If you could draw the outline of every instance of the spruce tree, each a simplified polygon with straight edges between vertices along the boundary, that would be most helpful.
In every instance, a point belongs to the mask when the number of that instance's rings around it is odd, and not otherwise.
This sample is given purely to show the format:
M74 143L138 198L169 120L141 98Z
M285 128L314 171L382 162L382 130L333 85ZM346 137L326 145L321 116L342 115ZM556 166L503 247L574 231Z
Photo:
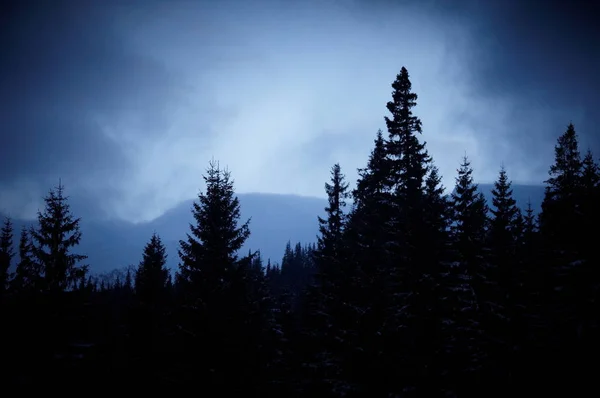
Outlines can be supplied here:
M582 166L580 196L582 219L582 240L581 244L582 248L581 253L583 257L590 262L596 262L600 259L596 245L596 235L588 232L595 230L600 223L600 209L598 205L600 202L600 168L594 159L592 151L589 148L582 162ZM590 273L589 277L593 277Z
M506 358L505 362L511 366L515 365L512 355L513 344L517 342L523 342L522 330L524 326L523 321L522 307L524 296L521 286L523 275L522 270L523 264L517 262L521 253L518 249L523 228L520 210L517 206L506 170L502 166L492 192L492 204L489 237L489 242L492 253L488 277L494 280L494 286L490 288L491 301L494 306L493 316L490 320L495 326L490 327L490 332L495 334L496 357L500 360L499 356Z
M131 266L128 266L125 278L124 287L127 293L132 293L134 290L134 281L132 277Z
M190 231L187 235L187 239L180 241L179 255L181 259L179 272L183 280L189 282L195 292L207 298L213 293L225 287L234 273L238 262L238 252L250 235L249 220L239 226L240 208L239 199L235 196L233 182L229 171L220 169L218 163L211 161L204 177L207 191L199 193L197 202L193 203L192 213L196 224L190 225Z
M538 340L545 338L546 350L560 350L564 352L563 358L573 363L586 363L581 358L588 358L589 352L585 347L595 340L591 336L597 333L590 328L595 322L597 310L597 284L595 279L597 265L586 248L590 243L587 221L584 181L584 166L579 149L577 134L573 125L569 124L566 131L556 140L554 163L550 166L540 218L540 228L542 252L541 259L545 265L544 285L541 290L542 313L545 322L544 329L553 332L538 335ZM570 370L577 374L583 370L574 365Z
M374 202L378 202L383 200L383 195L387 188L389 175L388 168L388 161L386 157L386 149L382 131L378 129L376 138L374 141L374 147L369 156L367 167L358 170L359 178L355 189L352 193L354 203L354 207L360 208Z
M494 187L492 191L492 202L493 206L491 210L492 215L490 223L490 234L491 244L494 250L496 256L514 255L516 247L515 246L519 232L517 228L519 220L520 211L513 196L513 192L505 168L501 167L498 178L494 183Z
M589 148L582 162L582 169L581 184L584 190L590 193L594 191L599 186L600 182L600 168L594 159L592 151Z
M386 143L381 130L378 130L366 167L358 170L359 177L352 194L353 202L344 234L349 253L346 259L348 267L354 269L355 278L359 283L354 284L354 298L353 303L362 314L357 329L357 341L354 354L356 359L352 361L355 371L354 385L361 384L369 391L386 391L388 379L389 366L384 365L384 338L382 332L385 321L389 295L387 286L390 282L389 268L391 263L390 231L392 227L392 196L390 190L390 182L389 162L386 152Z
M346 201L349 197L348 186L343 175L339 164L335 164L331 170L331 182L325 184L325 188L328 198L328 205L325 209L327 218L318 217L320 235L318 237L318 250L316 254L319 259L319 265L322 273L325 267L337 264L342 254L343 246L343 237L346 220L344 209L346 205Z
M248 343L245 334L248 320L247 303L247 261L238 258L238 253L249 236L249 220L239 226L240 210L239 200L235 195L233 181L229 172L221 169L216 162L211 161L204 177L206 189L198 194L198 201L194 202L192 212L195 222L191 226L186 240L180 240L179 256L181 260L178 275L178 282L183 284L184 293L180 329L182 333L180 340L185 361L191 361L187 354L198 355L192 360L201 368L189 374L190 380L197 378L197 372L212 376L205 382L222 383L226 375L240 377L246 375L237 366L245 366L247 358L243 350L244 345ZM228 387L237 388L245 383L232 382Z
M538 216L535 212L530 198L529 197L526 206L522 215L522 230L520 234L521 240L521 247L527 247L532 250L537 237L538 227Z
M385 117L388 133L388 138L386 142L386 150L389 180L387 180L393 199L394 210L392 220L392 231L395 250L394 261L401 268L395 267L397 272L401 272L394 278L408 284L420 277L416 264L422 251L421 245L426 237L427 233L424 229L425 188L424 183L431 160L425 148L426 142L420 143L418 135L422 134L422 124L420 119L414 115L412 110L417 104L417 94L412 91L412 86L407 69L403 67L392 84L392 101L387 102L387 108L391 115Z
M11 220L7 216L0 232L0 302L2 301L8 288L10 277L10 267L14 256L13 241L13 226Z
M561 252L566 262L573 261L577 256L576 252L580 244L581 226L582 221L581 206L578 195L581 189L581 183L582 163L578 143L578 138L573 124L569 124L567 130L558 139L555 148L555 159L549 170L549 177L546 181L545 195L542 204L542 212L540 216L540 229L543 235L546 246L550 251Z
M425 147L425 143L420 143L417 134L422 134L422 127L421 120L412 114L412 108L416 106L418 97L416 93L412 92L412 86L407 69L403 66L392 85L392 101L387 102L387 108L392 117L385 117L389 137L386 143L386 148L391 168L392 186L399 195L410 205L415 205L421 198L423 184L427 171L427 166L430 160Z
M349 263L345 261L346 257L344 234L346 219L344 209L348 195L348 185L338 163L331 168L331 180L324 185L328 198L328 205L325 209L327 218L318 217L319 233L315 258L317 270L315 286L311 286L307 292L308 310L304 324L307 334L314 339L306 344L317 348L313 355L314 366L328 376L328 385L320 388L335 389L348 378L344 376L344 365L349 360L344 356L351 353L355 345L353 341L354 327L358 318L354 311L353 296L357 292L351 288L356 284L352 270L348 268Z
M431 301L425 291L425 280L424 275L430 273L425 268L426 256L422 254L426 250L429 231L425 222L426 199L425 194L425 181L431 160L425 148L427 143L419 141L419 136L422 132L422 121L413 114L413 109L417 104L418 95L413 92L408 72L404 66L392 84L392 100L387 103L387 109L391 115L385 118L388 134L386 149L389 168L389 187L393 197L392 202L394 207L391 219L390 239L392 259L389 267L390 278L389 293L393 303L388 309L388 318L386 324L390 325L390 338L399 344L395 350L403 353L404 358L399 357L389 360L399 364L398 369L405 367L415 372L410 374L404 370L391 378L400 382L391 389L399 391L408 386L412 388L429 384L425 379L427 371L426 364L429 359L419 362L419 358L429 357L429 341L423 337L431 333L430 325L426 326L418 320L428 315ZM419 363L408 363L415 360Z
M160 237L157 233L153 233L150 240L146 245L143 252L143 257L137 269L135 277L135 284L136 294L142 303L151 306L156 306L165 300L166 292L166 286L169 272L166 266L166 262L167 258L166 249Z
M484 256L484 247L487 231L487 207L484 196L479 190L472 177L473 170L467 157L465 156L458 171L455 188L451 195L453 218L451 229L453 244L455 251L455 262L449 270L448 285L454 314L451 328L446 335L455 336L447 340L452 341L449 347L454 363L453 371L458 372L451 377L463 388L468 385L467 381L479 372L482 366L482 348L479 344L480 340L482 313L489 313L489 297L488 274Z
M14 278L11 282L11 288L19 293L32 293L41 290L41 282L42 278L41 271L36 263L33 259L32 250L32 244L30 230L25 227L23 227L20 234L19 247L19 261L17 264Z
M472 175L473 170L467 157L465 156L458 171L455 188L451 195L453 210L453 224L451 228L454 241L460 253L460 257L466 260L470 260L478 256L481 252L486 237L488 220L487 216L488 208L484 196L478 189L478 185L474 183Z
M42 270L43 275L44 289L50 292L61 292L76 287L76 283L87 273L87 265L79 266L79 262L86 259L85 255L71 253L71 250L77 246L81 240L80 219L72 217L68 197L64 196L64 185L60 184L44 198L45 208L43 212L38 212L38 228L31 230L32 244L31 248L34 258Z

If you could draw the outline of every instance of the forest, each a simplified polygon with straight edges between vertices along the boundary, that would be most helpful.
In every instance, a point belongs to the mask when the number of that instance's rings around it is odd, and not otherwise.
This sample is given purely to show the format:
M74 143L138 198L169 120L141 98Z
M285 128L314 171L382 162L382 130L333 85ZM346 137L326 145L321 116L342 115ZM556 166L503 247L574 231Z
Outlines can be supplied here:
M597 229L600 224L600 168L591 151L581 152L575 127L570 123L556 141L554 163L549 166L541 212L517 206L506 169L499 167L490 204L479 190L467 155L458 166L454 187L446 188L422 137L422 122L413 112L418 100L404 66L392 83L392 99L387 103L386 132L378 130L370 155L354 187L350 186L339 164L332 165L330 180L324 184L328 202L314 242L288 242L282 261L263 260L259 251L240 251L251 232L251 220L242 219L231 173L213 160L202 177L205 183L191 209L194 219L179 244L179 265L175 271L166 267L166 252L159 231L149 236L138 265L109 279L92 274L77 244L85 239L62 184L49 191L34 227L15 230L7 217L0 232L0 347L3 364L0 379L4 391L33 392L139 392L156 389L204 396L242 394L264 397L405 397L424 396L459 397L480 394L591 393L599 389L596 382L600 335L600 260Z

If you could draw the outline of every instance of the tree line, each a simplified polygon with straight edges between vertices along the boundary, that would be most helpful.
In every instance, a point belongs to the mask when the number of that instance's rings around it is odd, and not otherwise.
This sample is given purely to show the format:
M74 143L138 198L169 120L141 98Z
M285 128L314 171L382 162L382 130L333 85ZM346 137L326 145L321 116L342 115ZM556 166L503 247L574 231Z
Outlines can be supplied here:
M593 388L600 322L597 229L600 224L600 170L590 150L582 155L572 123L556 142L554 163L550 166L541 213L517 207L507 170L500 167L489 204L474 181L474 171L466 155L458 167L454 188L448 192L422 138L422 122L413 112L418 99L404 66L394 80L386 118L387 136L379 129L366 165L352 190L339 164L332 166L330 180L324 185L328 200L315 243L288 243L281 263L264 263L259 251L239 252L250 234L250 220L240 220L240 207L230 172L212 161L203 177L205 184L191 210L194 220L179 247L179 265L174 275L165 267L167 253L159 235L154 232L144 249L140 263L108 282L91 276L84 256L75 252L80 239L79 220L71 214L62 184L48 193L36 227L22 230L15 246L11 221L7 218L0 234L0 295L6 380L21 388L42 380L46 388L101 382L111 386L193 388L204 394L255 393L264 396L398 397L411 396L467 396L471 394L583 390Z

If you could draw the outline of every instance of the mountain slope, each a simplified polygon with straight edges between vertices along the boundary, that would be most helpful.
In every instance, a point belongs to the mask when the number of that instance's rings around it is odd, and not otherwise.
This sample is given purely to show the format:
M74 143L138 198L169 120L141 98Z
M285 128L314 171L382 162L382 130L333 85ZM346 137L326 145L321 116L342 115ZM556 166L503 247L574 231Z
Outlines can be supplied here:
M83 217L81 223L83 237L78 251L89 256L87 262L94 272L103 272L138 263L144 246L154 231L160 234L167 248L168 258L168 266L175 268L178 263L178 242L189 230L188 226L192 219L191 208L192 200L181 203L151 222L136 224L120 221L95 220ZM317 216L324 214L324 208L327 204L325 199L300 196L252 193L250 194L239 194L242 217L241 221L251 218L250 226L251 235L243 251L260 249L264 259L271 258L272 261L280 262L287 241L308 243L316 241L318 227ZM520 206L524 208L530 198L535 211L539 211L544 192L542 186L513 185L515 198ZM490 202L492 184L480 184L480 189ZM18 231L28 221L14 220L16 236L14 243L18 242Z

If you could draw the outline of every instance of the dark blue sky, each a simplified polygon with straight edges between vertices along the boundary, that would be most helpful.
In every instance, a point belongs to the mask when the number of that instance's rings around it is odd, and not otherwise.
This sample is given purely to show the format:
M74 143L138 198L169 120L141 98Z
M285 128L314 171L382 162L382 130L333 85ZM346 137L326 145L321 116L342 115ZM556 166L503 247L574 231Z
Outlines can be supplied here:
M193 198L202 184L200 175L213 155L231 168L239 191L291 193L322 196L330 165L339 161L352 181L356 176L355 169L364 165L377 129L382 127L392 80L403 64L409 69L420 102L415 112L423 121L425 141L444 175L446 185L451 185L458 162L465 152L472 158L477 179L490 182L503 162L516 182L538 183L545 179L556 138L572 120L580 135L582 148L593 147L600 156L599 104L600 36L593 21L600 13L594 2L510 1L299 1L37 1L3 2L0 27L0 208L16 216L32 216L41 195L61 177L72 194L87 200L88 206L109 216L134 221L152 219L184 199Z

